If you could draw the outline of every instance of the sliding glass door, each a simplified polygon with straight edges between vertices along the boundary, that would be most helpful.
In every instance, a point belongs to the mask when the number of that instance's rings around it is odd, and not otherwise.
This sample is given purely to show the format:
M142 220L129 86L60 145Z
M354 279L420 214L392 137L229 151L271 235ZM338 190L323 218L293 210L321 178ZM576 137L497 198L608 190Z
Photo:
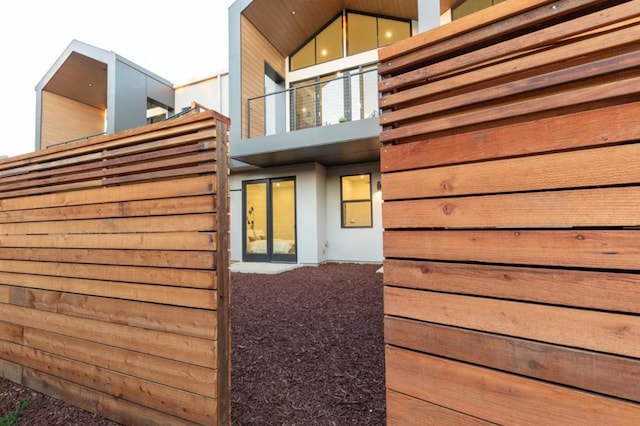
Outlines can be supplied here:
M243 228L243 261L266 262L297 262L296 237L295 178L278 178L276 179L266 179L243 182L243 213L245 220Z

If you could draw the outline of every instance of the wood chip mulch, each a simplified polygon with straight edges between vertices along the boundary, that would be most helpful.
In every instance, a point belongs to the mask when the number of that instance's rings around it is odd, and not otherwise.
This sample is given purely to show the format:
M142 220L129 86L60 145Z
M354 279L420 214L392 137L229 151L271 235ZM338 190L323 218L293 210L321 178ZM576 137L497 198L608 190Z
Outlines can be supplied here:
M344 264L325 264L317 267L304 267L276 275L236 274L232 279L232 417L234 425L384 425L385 420L382 274L375 272L382 265Z
M385 411L382 274L376 272L382 265L360 264L325 264L317 267L303 267L275 275L233 273L232 279L232 425L385 425ZM28 396L33 400L21 416L17 425L40 426L110 426L116 423L0 378L0 416L12 410Z

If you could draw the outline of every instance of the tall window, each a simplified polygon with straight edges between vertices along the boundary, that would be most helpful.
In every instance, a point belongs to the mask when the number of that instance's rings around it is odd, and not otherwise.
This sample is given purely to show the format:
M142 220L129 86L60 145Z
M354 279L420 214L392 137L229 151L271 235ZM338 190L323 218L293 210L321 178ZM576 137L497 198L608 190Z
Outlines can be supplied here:
M342 228L361 228L372 227L371 174L356 175L342 176L341 181Z
M290 65L291 71L371 50L388 45L402 39L410 37L411 33L411 23L406 20L379 17L344 11L332 21L290 57Z

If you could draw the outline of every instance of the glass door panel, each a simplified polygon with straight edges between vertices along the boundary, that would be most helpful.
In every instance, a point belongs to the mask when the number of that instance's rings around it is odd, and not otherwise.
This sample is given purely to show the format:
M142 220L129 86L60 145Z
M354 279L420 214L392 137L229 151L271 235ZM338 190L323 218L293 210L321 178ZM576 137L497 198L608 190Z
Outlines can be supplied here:
M268 249L267 245L268 239L268 233L267 189L268 187L266 181L245 183L244 187L245 201L245 240L244 249L246 260L261 261L268 261Z
M272 250L272 260L287 261L296 261L296 236L295 219L296 215L295 202L295 181L291 179L285 180L275 180L271 182L271 192L272 196L271 200L272 216L272 238L271 242Z
M284 179L267 179L242 183L244 197L243 208L245 219L244 228L243 261L268 262L274 261L293 262L297 261L296 238L295 183L293 178Z

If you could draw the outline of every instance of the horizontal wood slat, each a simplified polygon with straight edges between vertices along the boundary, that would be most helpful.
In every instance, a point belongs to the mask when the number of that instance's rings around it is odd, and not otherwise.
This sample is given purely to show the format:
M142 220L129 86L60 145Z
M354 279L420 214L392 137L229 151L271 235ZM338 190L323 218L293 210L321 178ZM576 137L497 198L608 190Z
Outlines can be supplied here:
M107 249L171 250L190 250L197 247L207 250L215 250L215 233L207 232L163 232L146 234L144 238L134 234L63 234L41 235L0 235L0 247L33 248L84 248Z
M511 159L494 160L490 164L478 163L384 174L382 180L385 200L463 195L485 194L569 188L585 188L594 186L636 184L640 181L640 144L631 144L618 146L592 149L579 151L548 154L543 157L533 156ZM411 185L414 181L422 182L421 186ZM590 173L584 173L587 164Z
M556 425L579 424L598 424L635 425L640 411L637 404L627 402L550 384L463 363L396 348L388 347L386 351L387 367L386 383L391 390L425 400L481 419L500 424L535 424Z
M212 176L203 176L199 177L189 177L166 181L159 185L155 182L134 184L128 185L126 192L119 187L109 187L103 188L99 191L91 190L82 190L14 199L0 199L0 206L4 215L8 212L16 210L24 210L110 203L123 203L140 200L147 200L209 194L213 194L216 189L216 183Z
M205 251L165 251L120 249L116 250L102 249L76 249L34 248L6 248L0 247L0 259L51 262L90 263L88 264L162 267L184 269L216 269L216 262L213 252Z
M155 216L162 216L195 213L212 213L217 211L210 195L134 201L128 201L64 207L42 208L26 210L0 212L0 223L18 223L63 220L73 220L103 218L123 218Z
M163 268L141 267L131 267L116 265L93 265L66 263L49 263L30 261L6 261L0 260L0 270L7 273L16 273L94 279L174 286L200 288L215 288L215 271L193 270L187 271Z
M465 426L468 425L486 426L495 424L470 416L415 398L393 391L389 391L387 395L387 409L391 412L386 422L390 426L422 426L426 424L444 424Z
M24 306L31 308L85 318L90 318L149 329L163 331L214 340L216 339L216 316L214 311L194 308L190 309L186 308L187 303L183 301L179 307L162 304L148 303L141 303L131 300L113 299L68 293L26 289Z
M579 112L490 128L485 130L427 139L419 142L396 145L385 145L381 150L381 168L386 172L425 168L455 164L523 156L615 144L632 140L640 133L640 125L636 118L640 103L628 103L599 109Z
M589 309L640 314L640 306L637 302L640 297L640 274L543 268L527 268L519 266L508 266L385 259L384 281L386 285L442 292L463 294L558 305L589 308Z
M19 274L0 272L0 283L17 287L29 288L68 292L98 296L108 296L146 302L183 306L206 309L216 309L216 293L210 289L201 289L174 287L100 280L23 274Z
M487 228L491 227L506 228L539 228L596 227L609 226L612 222L619 226L635 227L640 225L640 187L596 189L571 191L539 192L518 194L463 197L442 199L427 199L387 202L383 203L384 229L422 228Z
M71 401L83 409L94 412L124 424L138 424L142 423L157 426L165 425L194 426L193 422L133 403L125 399L105 393L97 391L37 370L25 369L24 376L24 384L32 389L59 399ZM211 404L213 410L215 410L215 404Z
M617 269L638 271L640 266L638 262L640 230L600 231L596 230L508 231L386 231L384 235L384 255L389 258L403 258L481 262L528 265L540 265L588 268Z
M387 406L388 424L635 424L640 416L640 348L636 343L640 338L640 215L640 125L637 118L640 107L640 1L561 0L505 2L380 50L379 54L382 192Z
M227 239L228 119L214 112L206 111L135 129L57 146L14 158L0 160L0 370L2 376L125 424L188 425L227 424L230 397L229 366L228 274Z
M387 287L385 291L385 314L395 316L403 316L425 321L484 331L492 333L529 339L633 357L640 358L640 318L626 315L542 305L525 304L520 302L508 301Z
M386 343L447 358L485 366L508 372L595 392L616 396L640 402L640 385L636 379L640 366L640 361L625 357L615 356L522 339L499 337L493 334L405 319L388 317L385 322Z

